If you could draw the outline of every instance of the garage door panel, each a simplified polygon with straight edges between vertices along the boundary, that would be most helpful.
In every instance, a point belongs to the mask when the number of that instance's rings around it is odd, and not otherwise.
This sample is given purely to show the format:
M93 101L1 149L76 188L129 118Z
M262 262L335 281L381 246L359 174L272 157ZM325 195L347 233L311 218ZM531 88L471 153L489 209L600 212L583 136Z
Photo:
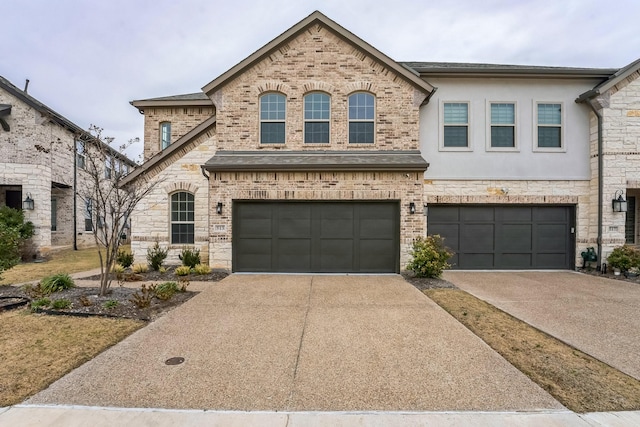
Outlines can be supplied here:
M391 271L396 263L395 259L388 256L389 253L394 253L394 248L393 241L388 240L374 240L360 241L359 249L360 257L360 268L367 271L374 272L386 272Z
M311 239L284 239L280 238L277 242L277 249L276 253L277 257L277 266L279 271L295 272L304 271L309 271L311 264Z
M527 269L532 268L532 253L503 253L499 255L500 262L497 266L498 268L509 269Z
M499 214L502 220L506 222L531 222L533 214L531 207L511 207L499 209Z
M270 238L268 239L237 239L236 244L243 248L238 255L237 261L242 265L252 266L252 269L247 271L263 271L264 268L270 268L272 263L271 254L271 248L272 242Z
M463 227L463 231L460 235L460 239L459 248L465 252L493 252L495 247L494 242L495 228L493 224L467 224Z
M489 269L494 268L494 254L487 254L461 253L458 258L459 262L458 266L462 268L473 269Z
M294 237L303 237L310 238L311 234L311 211L308 206L294 205L284 205L279 207L277 215L278 221L278 235L285 238Z
M575 247L574 236L570 231L573 226L575 208L568 206L553 206L505 205L499 206L445 205L430 205L428 212L428 234L439 234L445 238L445 244L457 253L451 260L458 269L486 269L573 268L573 260Z
M464 209L461 209L460 214L461 221L466 222L493 222L495 219L495 209L492 207L468 207Z
M320 243L320 271L335 271L346 272L353 271L354 267L353 262L354 256L353 239L322 239Z
M528 224L504 224L501 228L502 234L498 239L501 243L499 249L503 252L518 252L525 251L530 252L532 247L532 225Z
M361 219L360 221L359 234L361 239L372 238L393 239L397 232L395 225L394 227L395 222L393 218L387 219Z

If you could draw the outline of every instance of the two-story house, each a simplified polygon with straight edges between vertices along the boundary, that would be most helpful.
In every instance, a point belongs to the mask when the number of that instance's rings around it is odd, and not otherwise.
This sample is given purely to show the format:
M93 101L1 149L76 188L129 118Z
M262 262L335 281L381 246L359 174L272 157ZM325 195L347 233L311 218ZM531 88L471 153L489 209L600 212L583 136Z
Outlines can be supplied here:
M21 89L0 76L0 205L25 210L25 218L35 224L35 234L32 238L34 256L46 255L52 248L78 248L95 246L93 233L97 222L96 213L91 199L86 196L84 190L92 179L87 169L89 150L94 139L89 133L36 99L27 92L27 88ZM135 163L115 150L107 149L108 155L100 160L105 179L119 171L125 173L135 167Z
M574 268L581 248L595 246L609 250L624 239L625 214L611 212L612 186L599 186L598 174L619 176L597 166L598 132L591 100L604 98L608 94L617 70L575 68L396 62L317 11L202 88L202 92L131 102L145 117L144 165L126 178L129 183L138 179L162 179L162 184L140 204L133 220L132 248L138 258L156 241L169 248L174 263L182 246L196 247L208 256L210 265L238 271L287 272L397 272L405 268L413 239L428 234L441 234L456 253L454 260L457 268ZM598 219L598 193L610 209ZM624 191L630 177L618 183L630 206L633 199Z

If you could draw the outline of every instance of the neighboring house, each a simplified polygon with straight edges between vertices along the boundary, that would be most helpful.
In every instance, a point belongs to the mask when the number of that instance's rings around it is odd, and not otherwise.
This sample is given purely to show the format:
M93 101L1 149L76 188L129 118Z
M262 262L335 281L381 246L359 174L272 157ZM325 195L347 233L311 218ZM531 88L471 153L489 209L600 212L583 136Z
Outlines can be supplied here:
M139 259L155 241L170 249L170 262L177 262L182 247L197 247L212 266L238 271L287 272L398 272L406 267L413 239L426 234L441 234L456 253L454 260L456 268L574 268L586 246L598 246L606 254L615 246L637 238L633 189L640 188L638 125L637 63L623 70L550 67L396 62L320 13L315 12L202 88L202 92L132 102L145 116L144 164L125 179L130 182L142 178L163 180L140 205L133 218L132 248ZM590 101L603 115L604 174L602 226L598 227L598 129ZM611 212L611 200L619 187L631 208L627 214Z
M85 169L88 161L87 152L93 139L87 132L33 97L4 78L0 77L0 206L6 205L18 209L25 209L25 218L35 224L35 234L33 238L34 256L46 255L52 249L69 247L80 248L95 245L93 231L96 224L96 216L90 199L85 196L84 191L90 178ZM109 150L110 154L103 162L105 176L117 170L125 173L134 168L135 163L114 150Z

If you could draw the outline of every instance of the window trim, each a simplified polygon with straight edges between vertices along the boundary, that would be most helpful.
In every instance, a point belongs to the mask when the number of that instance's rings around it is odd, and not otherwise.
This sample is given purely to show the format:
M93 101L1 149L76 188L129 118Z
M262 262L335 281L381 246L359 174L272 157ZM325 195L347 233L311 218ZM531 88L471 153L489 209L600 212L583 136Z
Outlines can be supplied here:
M306 93L303 97L303 106L302 110L303 118L303 144L309 144L314 146L323 145L331 145L331 107L332 99L331 95L325 92L321 91L313 91ZM329 117L326 119L306 119L306 100L307 96L318 94L323 95L327 97L329 102L329 108L328 113ZM327 135L328 139L327 142L307 142L306 123L327 123L328 129ZM286 109L285 112L286 115Z
M455 100L441 100L439 107L439 122L438 126L439 132L439 151L464 152L468 152L473 151L473 139L472 131L473 129L472 122L471 101ZM444 130L445 126L444 119L444 114L445 104L467 104L467 147L448 147L444 145ZM462 124L455 124L456 126L460 126Z
M160 143L160 150L164 150L170 146L172 142L171 139L171 121L162 121L159 123ZM165 133L168 139L169 140L165 140ZM165 141L168 142L165 147Z
M551 153L566 152L565 134L566 112L564 102L560 101L533 101L533 128L532 151L535 152ZM541 125L538 122L538 106L541 104L559 104L561 109L560 120L561 122L559 126L546 125L542 125L542 127L560 127L560 147L538 147L538 130Z
M353 92L349 93L347 97L347 120L348 124L347 129L347 146L351 146L362 147L364 146L369 147L375 145L377 141L377 131L376 133L377 123L376 121L377 117L377 98L375 94L364 90L360 90ZM350 113L350 103L351 97L358 94L365 94L371 96L373 100L373 119L352 119ZM351 129L351 123L371 123L373 126L373 140L370 142L361 143L363 142L351 142L350 139Z
M283 93L275 91L270 91L259 94L261 95L258 98L258 146L281 146L287 144L287 114L288 110L287 106L288 100L287 96ZM278 120L262 119L262 98L269 95L276 95L284 97L284 120ZM282 142L262 142L262 123L284 123L284 138Z
M486 106L487 125L486 126L486 151L507 152L519 152L520 150L518 134L518 106L516 101L487 101ZM514 147L494 147L492 144L492 128L494 125L492 122L492 104L509 104L513 105L514 111L514 121L512 125L514 138ZM504 127L505 126L510 126L506 124L496 124L496 126Z
M195 193L189 191L183 190L173 191L169 196L168 200L169 206L169 220L168 235L170 245L191 245L195 244L195 224L196 200ZM173 221L173 198L175 195L183 193L190 195L193 199L193 221ZM193 232L192 236L193 240L190 242L173 242L173 224L191 224L193 228ZM188 209L186 212L189 213Z

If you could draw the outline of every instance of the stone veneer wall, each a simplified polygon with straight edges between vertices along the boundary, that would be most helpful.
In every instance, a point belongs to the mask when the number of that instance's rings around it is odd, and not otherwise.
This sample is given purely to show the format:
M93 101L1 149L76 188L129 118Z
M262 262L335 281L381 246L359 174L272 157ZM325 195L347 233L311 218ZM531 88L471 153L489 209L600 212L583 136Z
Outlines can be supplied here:
M623 190L626 196L629 189L640 189L640 72L636 71L606 93L596 98L594 103L603 117L603 226L602 252L604 261L613 248L625 244L625 214L613 212L611 202L617 190ZM593 197L597 197L597 121L595 116L592 112L591 119L591 142L592 164L592 191ZM597 236L597 226L592 232ZM638 227L636 223L636 235L638 235Z
M419 106L427 96L383 65L343 40L321 25L313 25L210 95L217 109L219 148L226 150L286 149L291 150L338 150L353 149L364 150L419 149ZM375 95L375 121L376 131L374 144L348 144L348 95L358 91L366 91ZM330 127L330 144L304 144L303 95L315 91L326 92L331 98ZM286 95L286 144L259 144L259 97L266 92L278 92Z
M400 202L400 269L404 270L409 260L409 253L414 237L425 235L425 218L422 213L423 197L422 173L360 172L230 172L225 173L211 173L210 180L211 210L217 202L223 202L223 215L211 214L210 232L211 240L210 265L219 268L231 269L232 249L232 210L234 200L270 200L274 201L287 200L311 201L324 200L330 201L359 200L387 200ZM417 209L416 214L410 216L408 207L410 202L415 202Z
M173 143L196 126L215 114L215 109L211 107L150 107L144 109L145 120L144 121L144 149L143 160L146 161L155 154L161 151L160 142L160 122L171 122L171 142Z
M471 181L445 180L424 180L424 199L427 205L441 203L462 204L555 204L576 205L576 265L582 265L582 259L579 253L587 247L596 246L596 240L592 233L594 221L597 225L597 218L594 214L594 204L597 208L597 198L592 203L591 185L590 181L512 181L481 180Z
M162 247L169 248L169 255L165 263L177 265L181 263L178 257L182 248L188 246L200 249L201 259L205 263L209 258L209 219L210 215L209 200L209 185L207 179L202 173L200 166L213 156L216 148L215 127L208 132L187 145L158 168L153 169L146 174L148 178L159 183L137 206L131 218L132 222L131 248L135 259L135 263L146 263L146 257L147 249L157 241ZM195 230L194 245L170 245L170 195L176 191L187 191L193 193L195 197Z

